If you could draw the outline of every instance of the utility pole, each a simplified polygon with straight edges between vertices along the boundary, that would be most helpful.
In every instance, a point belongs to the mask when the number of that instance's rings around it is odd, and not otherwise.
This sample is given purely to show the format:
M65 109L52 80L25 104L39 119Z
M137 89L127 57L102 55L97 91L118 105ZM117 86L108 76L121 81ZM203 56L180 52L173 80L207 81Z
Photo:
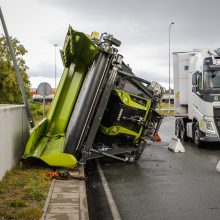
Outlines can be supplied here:
M57 50L56 49L58 45L59 44L54 44L55 52L55 91L57 87L56 81L57 75L57 70L56 57L56 52Z
M22 79L16 59L13 47L12 46L11 40L9 36L7 28L2 11L0 6L0 16L2 24L7 41L10 53L13 63L14 68L16 73L16 76L18 83L22 96L26 109L29 121L32 128L34 127L34 122L33 120L31 111L29 105L27 97L23 83Z
M170 112L170 98L171 94L170 81L170 42L171 28L173 24L174 26L174 22L171 22L169 26L169 111L167 112Z

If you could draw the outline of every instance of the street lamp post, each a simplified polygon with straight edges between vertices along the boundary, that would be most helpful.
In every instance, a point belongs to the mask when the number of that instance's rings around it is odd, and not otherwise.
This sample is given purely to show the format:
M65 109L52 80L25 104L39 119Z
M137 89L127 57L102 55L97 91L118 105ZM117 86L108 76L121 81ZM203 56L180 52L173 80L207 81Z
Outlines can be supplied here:
M54 44L55 52L55 91L57 86L56 83L57 69L56 60L56 48L58 45L59 44Z
M174 26L174 22L171 22L169 26L169 113L170 111L170 98L171 94L170 83L170 38L171 28L173 24Z

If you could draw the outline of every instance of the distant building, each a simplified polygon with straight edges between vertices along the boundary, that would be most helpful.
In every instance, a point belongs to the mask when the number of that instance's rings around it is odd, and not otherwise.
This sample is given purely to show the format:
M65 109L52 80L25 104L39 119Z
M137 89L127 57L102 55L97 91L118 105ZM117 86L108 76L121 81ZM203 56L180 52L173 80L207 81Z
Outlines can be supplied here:
M31 102L34 103L42 103L43 101L43 96L39 95L33 95L31 99ZM45 97L46 104L47 103L51 103L53 100L54 99L54 95L52 94L50 95Z
M37 89L35 88L30 88L31 98L30 102L35 103L42 103L43 101L43 96L37 94ZM45 97L45 101L48 103L51 103L54 98L56 90L57 89L52 88L52 94L48 96Z
M30 92L31 96L35 95L36 93L36 88L30 88Z
M169 94L165 94L162 99L161 102L166 103L170 102L169 101ZM174 96L172 93L170 96L170 101L173 105L174 101Z

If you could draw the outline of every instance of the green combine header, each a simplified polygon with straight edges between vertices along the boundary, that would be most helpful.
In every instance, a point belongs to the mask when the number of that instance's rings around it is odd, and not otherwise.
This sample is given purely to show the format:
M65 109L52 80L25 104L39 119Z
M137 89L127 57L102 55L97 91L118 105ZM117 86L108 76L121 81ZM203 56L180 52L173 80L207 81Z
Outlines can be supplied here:
M104 33L99 37L96 32L90 36L83 33L74 31L70 26L66 37L63 49L61 53L64 69L51 109L47 117L31 130L31 134L27 144L23 158L38 158L45 162L51 166L72 168L78 163L84 163L90 159L105 156L120 160L127 162L133 162L138 160L144 149L147 139L153 139L157 134L162 118L156 111L156 107L164 93L164 89L156 82L151 83L134 75L130 67L124 64L122 55L119 54L117 48L122 43L111 35Z

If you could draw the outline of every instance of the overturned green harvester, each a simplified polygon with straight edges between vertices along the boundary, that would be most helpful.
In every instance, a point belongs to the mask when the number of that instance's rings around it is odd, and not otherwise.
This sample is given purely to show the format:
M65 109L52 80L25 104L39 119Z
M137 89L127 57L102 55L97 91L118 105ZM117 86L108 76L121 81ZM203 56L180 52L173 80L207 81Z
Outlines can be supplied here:
M87 35L83 33L75 31L70 26L69 28L61 55L65 68L56 93L49 115L38 125L32 129L31 134L23 158L28 158L32 157L40 159L52 166L73 168L77 162L84 163L90 159L105 156L124 161L132 162L138 160L143 151L147 139L154 138L158 131L162 118L156 111L156 105L160 100L164 92L163 88L155 82L151 83L135 76L129 66L124 64L123 59L116 48L122 43L111 35L104 33L100 37Z

